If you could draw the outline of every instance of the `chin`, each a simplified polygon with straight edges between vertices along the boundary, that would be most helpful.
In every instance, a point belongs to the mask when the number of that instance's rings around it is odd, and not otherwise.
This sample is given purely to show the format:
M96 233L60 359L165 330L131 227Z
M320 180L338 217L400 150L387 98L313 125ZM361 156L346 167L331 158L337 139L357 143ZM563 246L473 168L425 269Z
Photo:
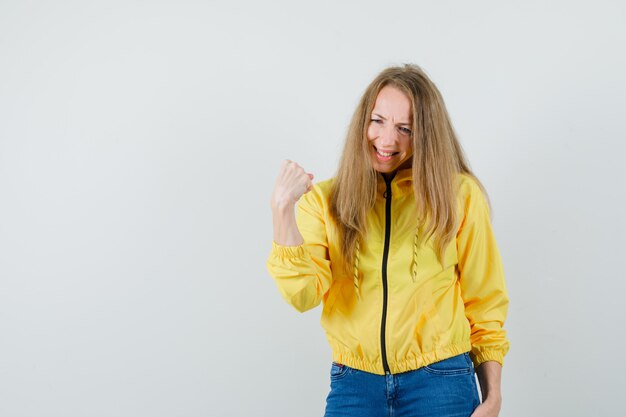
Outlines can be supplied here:
M374 165L374 168L377 172L382 173L391 173L397 170L399 168L395 166L394 167L390 167Z
M409 158L409 160L406 160L399 164L396 164L392 166L387 165L383 165L376 161L373 164L374 169L378 172L383 173L391 173L397 170L404 169L410 169L412 166L412 162Z

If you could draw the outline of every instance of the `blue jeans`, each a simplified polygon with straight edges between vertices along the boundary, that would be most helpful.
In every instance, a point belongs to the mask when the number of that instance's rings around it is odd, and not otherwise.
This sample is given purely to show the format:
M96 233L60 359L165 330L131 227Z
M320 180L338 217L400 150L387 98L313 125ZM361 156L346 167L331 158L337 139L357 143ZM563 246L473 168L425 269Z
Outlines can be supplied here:
M332 363L330 377L330 391L326 399L325 417L351 416L368 417L410 417L414 416L425 417L469 417L480 401L472 362L468 352L428 365L412 371L395 374L379 375L355 369L342 364Z

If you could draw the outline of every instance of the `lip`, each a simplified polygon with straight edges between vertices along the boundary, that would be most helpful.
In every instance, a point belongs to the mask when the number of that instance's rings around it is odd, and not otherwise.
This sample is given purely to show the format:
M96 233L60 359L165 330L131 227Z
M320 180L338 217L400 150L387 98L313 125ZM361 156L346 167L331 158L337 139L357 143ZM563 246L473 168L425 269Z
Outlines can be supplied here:
M377 160L381 163L386 163L392 160L397 156L398 152L393 153L391 156L383 156L379 153L375 147L375 153Z
M380 149L374 146L375 149L381 152L388 153L396 153L399 151L392 150Z

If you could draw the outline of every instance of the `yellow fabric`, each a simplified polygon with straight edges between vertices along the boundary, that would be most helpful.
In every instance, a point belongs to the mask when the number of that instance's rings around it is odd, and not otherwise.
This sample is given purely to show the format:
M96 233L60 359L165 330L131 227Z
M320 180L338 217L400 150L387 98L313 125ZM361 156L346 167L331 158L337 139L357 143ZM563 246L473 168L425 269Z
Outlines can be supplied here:
M391 373L405 372L468 351L475 366L491 359L502 364L510 345L503 326L507 314L508 300L502 263L493 232L487 202L477 183L465 174L458 174L458 206L460 221L456 239L447 247L442 264L437 261L432 237L425 243L419 238L424 235L415 214L415 202L410 169L399 170L392 181L391 228L387 269L388 293L385 340L387 359ZM350 261L353 273L348 276L340 266L342 262L337 232L329 217L329 192L333 179L320 182L301 198L297 206L296 221L305 243L298 246L283 246L273 242L267 262L268 271L274 279L283 298L301 313L323 303L321 321L331 348L333 360L364 371L384 375L381 347L381 327L383 303L382 263L385 235L385 182L379 174L377 201L367 217L368 238L360 242L356 259Z

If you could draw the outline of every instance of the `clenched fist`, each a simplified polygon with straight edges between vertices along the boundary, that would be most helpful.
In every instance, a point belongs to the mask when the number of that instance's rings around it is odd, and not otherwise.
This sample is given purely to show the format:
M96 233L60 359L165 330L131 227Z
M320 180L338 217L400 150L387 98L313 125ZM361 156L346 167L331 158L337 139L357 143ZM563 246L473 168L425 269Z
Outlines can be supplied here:
M314 176L310 173L306 173L304 169L296 163L290 160L284 160L281 164L280 171L277 178L271 200L271 205L272 209L295 205L302 195L310 190L313 185L312 180Z

